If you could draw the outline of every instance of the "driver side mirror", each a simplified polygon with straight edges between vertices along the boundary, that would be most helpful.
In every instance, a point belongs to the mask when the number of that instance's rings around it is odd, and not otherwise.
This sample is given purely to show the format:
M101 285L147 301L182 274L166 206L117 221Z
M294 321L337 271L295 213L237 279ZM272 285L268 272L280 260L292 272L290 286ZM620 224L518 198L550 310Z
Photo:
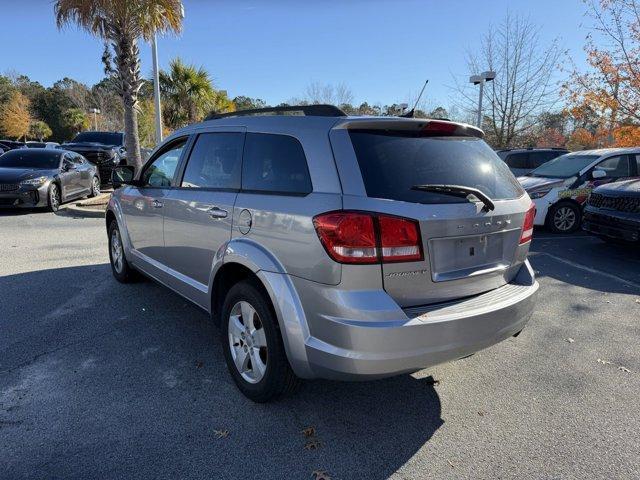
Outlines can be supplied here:
M594 169L591 175L593 180L598 179L604 178L608 175L607 174L604 170L598 169Z
M115 167L112 171L111 180L114 188L118 188L124 185L138 185L139 181L135 179L135 170L133 166L125 165Z

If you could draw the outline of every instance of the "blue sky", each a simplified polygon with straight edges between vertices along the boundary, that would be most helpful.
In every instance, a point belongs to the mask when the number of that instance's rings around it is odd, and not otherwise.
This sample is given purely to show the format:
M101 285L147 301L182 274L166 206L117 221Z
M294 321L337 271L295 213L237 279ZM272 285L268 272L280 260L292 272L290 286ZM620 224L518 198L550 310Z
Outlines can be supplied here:
M468 75L464 58L465 50L473 46L491 23L498 23L507 12L524 15L541 28L542 41L549 42L556 37L579 65L584 65L583 42L588 31L584 25L584 6L581 0L341 0L185 0L185 29L180 37L169 36L159 39L160 64L164 68L175 55L209 69L218 87L227 90L231 96L242 95L262 98L271 103L278 103L303 94L310 82L343 83L350 87L357 103L364 101L383 104L405 101L419 91L425 78L431 80L427 89L428 104L452 105L454 76L464 80ZM91 85L103 77L101 62L102 42L73 27L58 32L53 19L53 2L49 0L11 0L11 5L3 5L0 33L0 72L12 71L23 73L47 86L66 75ZM150 46L141 43L143 74L151 74Z

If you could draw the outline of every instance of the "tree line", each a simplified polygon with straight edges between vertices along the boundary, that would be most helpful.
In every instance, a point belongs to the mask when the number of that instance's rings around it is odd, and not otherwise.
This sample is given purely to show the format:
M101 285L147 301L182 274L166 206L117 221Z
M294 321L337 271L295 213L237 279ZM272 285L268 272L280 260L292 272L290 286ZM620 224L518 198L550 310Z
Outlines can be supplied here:
M475 74L489 69L496 72L495 80L485 85L482 124L488 142L495 148L535 146L577 149L610 146L640 146L640 0L584 0L590 29L584 45L588 68L582 71L557 41L543 42L538 27L526 18L509 14L499 23L488 29L475 49L467 52L468 71ZM139 146L152 146L155 142L153 90L150 80L141 76L138 42L149 40L154 33L180 32L183 6L180 0L57 0L54 4L54 18L60 28L70 24L78 25L105 42L102 60L106 77L94 85L86 85L67 77L47 88L23 75L12 73L0 77L0 137L66 141L79 131L91 128L127 131L129 158L140 165ZM209 113L269 106L263 99L246 96L229 97L226 91L215 87L209 71L175 58L160 76L165 133L200 120ZM404 111L401 104L382 105L365 102L354 104L354 95L346 84L324 84L310 83L301 96L292 98L279 105L325 103L337 105L350 115L396 115ZM459 76L453 79L451 100L448 108L422 102L416 111L418 117L445 118L472 124L477 113L478 89L458 80Z

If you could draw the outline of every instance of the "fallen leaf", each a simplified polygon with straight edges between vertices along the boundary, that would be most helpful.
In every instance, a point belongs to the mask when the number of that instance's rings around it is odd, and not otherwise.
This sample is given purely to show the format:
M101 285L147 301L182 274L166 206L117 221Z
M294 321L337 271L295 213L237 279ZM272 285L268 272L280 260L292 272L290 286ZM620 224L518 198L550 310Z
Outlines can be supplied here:
M327 472L323 470L316 470L312 472L312 477L316 480L331 480L331 478Z
M626 373L631 373L631 371L627 368L623 366L618 366L618 370L622 371Z
M198 368L202 368L204 364L202 361L196 361L195 365L197 369Z
M214 430L214 433L218 439L225 438L227 438L229 435L229 431L227 430Z
M304 445L304 449L309 451L319 449L322 445L322 443L318 440L315 439L308 442Z
M598 363L605 364L609 364L609 365L613 363L609 361L608 361L598 358L597 361Z
M455 468L454 464L449 460L447 460L449 464L451 467L451 468Z
M606 300L605 303L611 304L612 302L610 300Z
M576 341L573 338L569 337L565 340L569 343L573 343Z
M315 427L311 426L305 428L300 432L306 437L311 437L315 436L316 432Z
M481 415L481 417L485 415L485 412L483 411L479 411L477 412L480 417Z
M640 304L640 299L635 299L635 303Z

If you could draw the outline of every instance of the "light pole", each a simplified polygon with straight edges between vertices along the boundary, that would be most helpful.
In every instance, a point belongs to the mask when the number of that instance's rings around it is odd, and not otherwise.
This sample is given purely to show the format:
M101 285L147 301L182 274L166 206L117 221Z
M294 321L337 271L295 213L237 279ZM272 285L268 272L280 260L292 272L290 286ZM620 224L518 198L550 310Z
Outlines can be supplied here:
M98 130L97 123L97 115L101 113L100 109L95 108L91 108L90 111L94 116L94 130L96 131Z
M159 78L158 56L157 49L157 41L155 31L152 37L152 51L153 69L155 116L155 125L156 141L158 145L163 139L162 128L161 105ZM181 4L181 19L184 19L185 15L184 10L184 5Z
M479 97L477 117L477 124L478 128L481 128L482 122L482 109L483 95L484 83L495 79L496 75L495 71L486 71L478 75L472 75L469 80L469 82L475 85L480 85L479 92Z
M153 66L154 88L155 119L155 124L156 144L161 143L163 139L162 130L161 104L160 93L159 78L158 57L157 48L156 35L154 32L152 39L152 54Z

